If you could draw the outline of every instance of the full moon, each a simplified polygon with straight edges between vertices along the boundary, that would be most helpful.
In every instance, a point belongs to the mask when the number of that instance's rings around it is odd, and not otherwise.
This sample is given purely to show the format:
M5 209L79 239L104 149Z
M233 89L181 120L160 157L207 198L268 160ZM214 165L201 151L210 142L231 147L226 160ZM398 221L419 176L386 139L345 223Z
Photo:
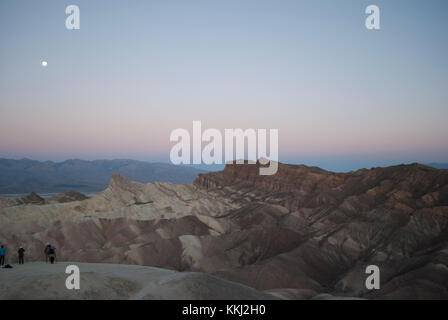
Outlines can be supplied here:
M42 63L41 63L43 67L46 67L47 65L47 61L42 61Z

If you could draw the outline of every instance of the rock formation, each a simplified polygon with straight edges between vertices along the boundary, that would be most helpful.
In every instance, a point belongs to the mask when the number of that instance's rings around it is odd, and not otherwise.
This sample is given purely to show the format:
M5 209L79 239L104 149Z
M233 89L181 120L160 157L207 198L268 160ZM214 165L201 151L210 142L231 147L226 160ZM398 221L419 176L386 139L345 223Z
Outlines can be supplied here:
M109 187L101 193L89 199L40 205L26 204L0 208L0 243L7 245L9 261L14 263L16 247L25 246L27 260L43 260L43 247L48 241L56 246L59 260L154 266L180 271L195 271L209 274L287 299L319 299L335 297L441 299L448 299L448 170L440 170L417 164L359 170L347 173L332 173L313 166L279 164L278 173L272 176L259 176L258 164L230 165L222 171L198 175L193 185L175 185L168 183L136 183L116 174L112 177ZM365 286L365 267L372 264L379 266L381 271L381 290L367 290Z
M88 199L88 197L81 193L73 190L69 190L69 191L64 192L51 197L45 200L46 203L63 203L75 201L80 201Z

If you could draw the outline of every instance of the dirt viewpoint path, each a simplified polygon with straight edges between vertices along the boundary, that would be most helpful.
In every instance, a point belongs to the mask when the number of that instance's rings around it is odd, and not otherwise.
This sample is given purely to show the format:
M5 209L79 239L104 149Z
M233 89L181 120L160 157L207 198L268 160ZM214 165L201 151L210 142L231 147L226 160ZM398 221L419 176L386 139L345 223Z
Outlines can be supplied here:
M34 262L21 265L13 265L13 269L0 269L0 299L275 299L275 296L254 289L246 286L221 279L203 273L185 272L178 272L165 269L132 265L83 263L73 262L59 262L53 265L42 262ZM65 285L66 280L69 275L65 272L67 265L77 265L80 270L80 290L68 290Z

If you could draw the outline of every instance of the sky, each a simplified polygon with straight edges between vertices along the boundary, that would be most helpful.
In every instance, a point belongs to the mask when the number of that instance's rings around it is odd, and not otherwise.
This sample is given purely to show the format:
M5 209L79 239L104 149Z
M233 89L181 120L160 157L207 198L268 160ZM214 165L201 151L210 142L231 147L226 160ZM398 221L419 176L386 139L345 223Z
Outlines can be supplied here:
M112 159L119 158L168 162L172 143L169 139L172 130L182 127L192 132L192 120L201 120L203 128L254 128L279 129L279 161L290 163L303 163L337 171L414 162L448 162L448 61L447 20L448 2L443 0L326 0L165 0L153 1L75 0L43 1L1 0L0 8L0 157L60 161L71 158L90 159ZM65 8L73 3L80 8L80 30L67 30ZM380 30L367 30L365 8L372 3L380 8ZM47 68L40 65L43 60L48 62Z

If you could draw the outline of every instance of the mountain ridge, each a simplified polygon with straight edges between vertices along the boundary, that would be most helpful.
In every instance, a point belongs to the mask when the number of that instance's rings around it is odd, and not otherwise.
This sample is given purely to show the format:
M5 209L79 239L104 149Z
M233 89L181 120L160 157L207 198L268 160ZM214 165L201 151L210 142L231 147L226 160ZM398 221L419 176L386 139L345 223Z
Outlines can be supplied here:
M76 159L72 159L61 162L31 160L26 158L19 160L0 158L0 194L28 193L32 192L41 193L57 193L66 191L70 189L80 192L97 192L105 189L113 173L117 172L125 175L135 181L145 183L155 181L178 183L191 183L199 173L205 173L206 171L183 166L177 166L167 163L152 163L134 160L123 159L109 160L95 160L91 161Z

